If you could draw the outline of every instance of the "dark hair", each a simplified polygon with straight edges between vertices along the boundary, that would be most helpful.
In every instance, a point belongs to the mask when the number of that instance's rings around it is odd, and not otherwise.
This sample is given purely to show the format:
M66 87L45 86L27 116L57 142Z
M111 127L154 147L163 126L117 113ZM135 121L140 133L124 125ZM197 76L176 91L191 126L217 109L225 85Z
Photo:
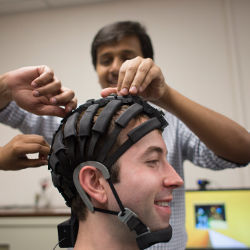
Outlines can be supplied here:
M139 22L131 21L119 21L121 22L116 22L105 26L98 31L94 38L92 43L91 50L92 62L95 68L96 68L97 58L97 50L100 46L112 43L118 42L123 38L127 36L134 36L138 37L144 58L149 58L153 59L154 54L151 40L149 36L146 32L146 29Z

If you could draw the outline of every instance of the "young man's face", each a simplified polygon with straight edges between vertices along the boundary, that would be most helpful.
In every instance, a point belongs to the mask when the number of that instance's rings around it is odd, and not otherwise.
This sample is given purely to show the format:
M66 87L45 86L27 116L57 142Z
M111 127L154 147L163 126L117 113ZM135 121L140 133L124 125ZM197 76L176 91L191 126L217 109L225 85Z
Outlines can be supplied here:
M166 161L167 150L161 134L158 130L154 130L145 136L135 144L128 149L120 158L118 162L120 167L119 178L120 182L114 185L124 206L129 208L135 212L138 216L152 231L166 228L169 224L169 222L171 211L169 202L171 202L173 189L177 188L183 185L183 181L170 164ZM115 199L111 199L111 206L114 210L118 209Z
M136 36L127 36L120 40L119 42L100 46L97 50L97 60L96 69L101 87L103 88L110 87L115 87L117 84L119 70L123 62L130 59L134 58L137 56L143 57L139 40Z

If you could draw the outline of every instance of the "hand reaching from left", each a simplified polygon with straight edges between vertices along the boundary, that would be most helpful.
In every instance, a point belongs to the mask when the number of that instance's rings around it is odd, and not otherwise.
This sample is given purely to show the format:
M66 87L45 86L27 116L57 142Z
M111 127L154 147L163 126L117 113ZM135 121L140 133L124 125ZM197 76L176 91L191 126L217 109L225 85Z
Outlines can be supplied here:
M8 143L4 146L0 148L0 170L20 170L26 168L33 167L37 167L48 164L47 159L48 153L49 155L50 148L49 144L45 141L43 137L38 135L25 135L21 134L16 136ZM38 159L29 159L26 154L32 154L35 153L39 153Z
M14 100L20 107L30 112L34 113L38 115L52 115L56 116L63 117L70 111L76 107L77 103L74 92L68 88L62 87L61 82L54 76L54 72L47 66L44 65L40 66L36 66L24 67L5 73L1 78L0 84L6 89L7 87L8 96L10 100Z

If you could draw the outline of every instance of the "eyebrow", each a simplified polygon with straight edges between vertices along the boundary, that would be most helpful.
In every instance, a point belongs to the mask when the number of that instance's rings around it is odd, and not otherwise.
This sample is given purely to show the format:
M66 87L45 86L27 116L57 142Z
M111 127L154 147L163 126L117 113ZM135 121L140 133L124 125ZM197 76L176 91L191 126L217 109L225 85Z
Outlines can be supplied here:
M163 154L163 149L160 147L155 146L151 146L149 147L148 147L144 153L143 152L142 157L145 157L154 152L158 153L159 154Z
M121 52L124 54L134 54L132 55L136 54L135 51L131 50L122 50ZM98 56L101 58L102 57L109 56L113 54L112 52L106 52Z
M133 50L122 50L122 53L129 54L134 54L137 53Z

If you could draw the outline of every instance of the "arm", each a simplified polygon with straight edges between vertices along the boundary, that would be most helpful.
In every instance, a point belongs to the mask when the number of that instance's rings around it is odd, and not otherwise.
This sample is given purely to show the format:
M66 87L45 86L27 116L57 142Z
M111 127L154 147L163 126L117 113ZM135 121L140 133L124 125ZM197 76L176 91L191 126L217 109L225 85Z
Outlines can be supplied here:
M163 108L164 108L176 116L186 124L216 155L236 163L248 163L250 160L250 134L245 129L235 122L226 117L195 102L184 96L175 90L169 87L162 97L158 100L154 102Z
M38 167L43 165L47 165L47 157L49 153L50 148L47 142L41 136L35 135L16 135L10 142L4 146L0 148L0 170L19 170L30 167ZM30 159L25 155L34 153L39 153L38 159Z
M6 73L0 76L0 109L2 109L8 105L13 99L19 106L28 111L40 115L53 115L63 117L70 111L76 107L77 103L76 99L74 97L74 93L73 91L61 86L61 82L55 77L53 71L49 67L45 66L31 66L17 69Z
M134 59L126 61L120 69L117 90L120 95L133 94L138 94L175 115L181 120L217 155L230 161L237 163L248 163L250 160L250 135L248 131L235 122L224 116L200 105L187 98L166 84L164 77L159 67L150 59L146 59L139 57L134 58ZM115 91L114 89L107 89L102 91L102 95L104 96Z

